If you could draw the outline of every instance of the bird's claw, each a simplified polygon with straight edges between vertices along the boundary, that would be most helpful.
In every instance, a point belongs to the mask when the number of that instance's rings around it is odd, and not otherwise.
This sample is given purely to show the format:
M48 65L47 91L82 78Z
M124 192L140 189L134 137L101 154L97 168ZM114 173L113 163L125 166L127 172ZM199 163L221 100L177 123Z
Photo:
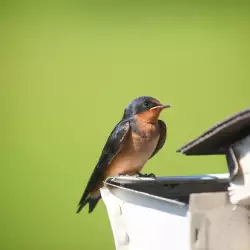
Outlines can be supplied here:
M150 178L156 178L155 174L152 173L148 174L137 173L139 177Z

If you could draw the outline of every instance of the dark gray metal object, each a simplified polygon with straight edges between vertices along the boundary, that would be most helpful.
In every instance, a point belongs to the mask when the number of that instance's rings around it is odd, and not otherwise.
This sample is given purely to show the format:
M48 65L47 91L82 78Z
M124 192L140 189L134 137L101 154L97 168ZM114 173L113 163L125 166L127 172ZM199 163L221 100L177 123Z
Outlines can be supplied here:
M135 177L127 178L129 177L121 178L123 177L108 178L105 182L111 184L115 186L121 186L133 190L157 196L174 200L189 204L189 198L192 193L215 192L226 192L229 185L229 178L224 178L216 177L216 175L199 175L197 176L179 176L163 177L159 177L155 179L151 178L145 178Z
M224 155L226 156L230 177L233 178L239 171L239 166L237 158L234 151L233 147L235 143L250 135L250 107L233 115L227 118L209 129L193 140L192 140L177 150L177 151L186 155Z
M187 155L207 155L226 154L229 147L237 141L242 139L250 134L250 107L233 115L212 127L193 140L189 142L176 151Z

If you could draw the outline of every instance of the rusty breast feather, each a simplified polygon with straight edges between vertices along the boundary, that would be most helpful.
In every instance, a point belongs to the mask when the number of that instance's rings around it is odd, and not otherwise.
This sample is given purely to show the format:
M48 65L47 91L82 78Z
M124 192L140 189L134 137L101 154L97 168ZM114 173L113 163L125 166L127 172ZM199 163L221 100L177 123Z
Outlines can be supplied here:
M159 127L157 122L153 124L148 123L142 120L138 120L131 123L131 128L128 134L125 139L122 149L112 161L107 168L106 174L105 175L106 177L119 175L134 174L140 172L143 167L154 151L157 145L160 136L159 133Z

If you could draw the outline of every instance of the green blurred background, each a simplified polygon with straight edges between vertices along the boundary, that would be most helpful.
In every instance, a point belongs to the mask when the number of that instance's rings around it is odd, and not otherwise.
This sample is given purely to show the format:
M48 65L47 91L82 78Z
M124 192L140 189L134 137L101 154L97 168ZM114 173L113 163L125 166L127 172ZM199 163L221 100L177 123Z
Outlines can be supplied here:
M227 172L224 157L189 157L176 154L175 150L217 122L242 109L249 107L250 79L250 5L240 1L207 2L199 1L94 1L90 3L79 1L0 1L0 39L1 129L1 163L0 250L63 250L114 249L112 233L104 204L100 202L95 212L89 216L85 208L80 214L76 214L77 204L102 148L110 132L119 120L126 105L134 98L141 95L151 95L159 99L164 103L171 103L173 108L163 112L161 118L168 123L169 131L168 142L160 153L147 164L143 172L153 172L160 176Z

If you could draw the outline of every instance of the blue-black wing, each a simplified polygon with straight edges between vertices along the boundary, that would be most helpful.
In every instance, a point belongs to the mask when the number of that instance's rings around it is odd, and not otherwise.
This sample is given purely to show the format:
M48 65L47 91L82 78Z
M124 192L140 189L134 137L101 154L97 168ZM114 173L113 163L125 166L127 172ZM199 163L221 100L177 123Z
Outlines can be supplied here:
M90 208L94 206L95 206L98 201L95 198L94 202L93 200L91 205L91 199L89 196L91 192L97 188L102 180L103 180L104 174L106 168L121 149L123 145L123 142L130 129L130 121L128 118L127 120L123 120L117 124L113 131L111 133L102 151L101 155L91 176L86 187L81 199L79 203L79 206L77 212L80 212L83 207L88 203L90 204ZM89 211L94 209L93 208L89 210Z
M160 135L158 143L155 150L151 156L150 158L152 158L164 145L166 140L167 134L167 128L165 123L163 122L165 121L159 120L158 119L159 129Z

